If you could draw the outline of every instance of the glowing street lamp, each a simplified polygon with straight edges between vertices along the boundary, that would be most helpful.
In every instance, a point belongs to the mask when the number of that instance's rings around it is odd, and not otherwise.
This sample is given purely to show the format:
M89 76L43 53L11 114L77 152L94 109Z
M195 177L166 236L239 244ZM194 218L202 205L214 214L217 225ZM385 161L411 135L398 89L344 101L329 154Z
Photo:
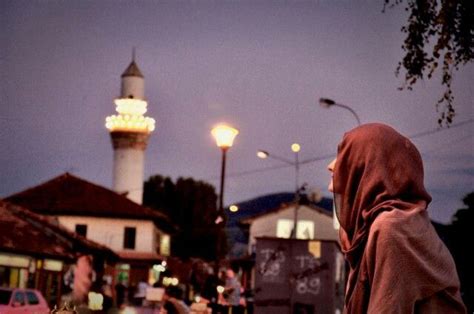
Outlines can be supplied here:
M218 226L223 220L224 211L223 207L224 193L225 174L226 162L226 153L232 146L235 138L239 132L238 130L230 126L224 124L220 124L213 128L211 131L212 136L215 138L216 144L221 150L222 152L221 177L220 186L218 214L215 222ZM219 239L216 239L216 258L215 271L217 275L220 255L220 243Z
M220 186L219 203L219 207L218 209L222 214L223 210L223 203L225 174L226 158L226 154L227 150L231 148L233 144L235 138L239 132L238 130L230 126L224 124L220 124L213 128L211 131L212 136L216 139L216 145L221 149L222 153L221 176Z
M224 124L220 124L215 127L211 130L211 134L212 134L216 141L217 146L222 149L227 149L231 147L232 147L235 138L238 134L240 132L236 129L230 126Z

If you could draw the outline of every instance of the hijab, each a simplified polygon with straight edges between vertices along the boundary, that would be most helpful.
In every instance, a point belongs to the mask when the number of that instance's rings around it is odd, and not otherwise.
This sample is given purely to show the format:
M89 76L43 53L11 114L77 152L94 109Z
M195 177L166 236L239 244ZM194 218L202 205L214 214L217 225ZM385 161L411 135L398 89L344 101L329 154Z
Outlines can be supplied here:
M412 142L389 126L377 123L373 123L360 126L346 133L338 147L337 159L333 175L336 211L341 226L340 231L341 247L351 267L356 269L366 243L371 225L375 218L383 211L389 211L395 208L408 211L420 208L425 209L431 200L430 195L426 192L423 182L424 175L422 162L420 154Z
M423 181L424 173L420 154L411 141L386 125L375 123L360 126L345 134L338 148L338 154L333 174L333 188L340 226L341 247L350 266L348 281L346 289L345 313L384 313L388 312L408 313L412 312L427 313L466 313L459 292L459 282L454 262L449 252L437 235L429 219L426 209L431 199L424 187ZM403 269L403 275L397 272Z

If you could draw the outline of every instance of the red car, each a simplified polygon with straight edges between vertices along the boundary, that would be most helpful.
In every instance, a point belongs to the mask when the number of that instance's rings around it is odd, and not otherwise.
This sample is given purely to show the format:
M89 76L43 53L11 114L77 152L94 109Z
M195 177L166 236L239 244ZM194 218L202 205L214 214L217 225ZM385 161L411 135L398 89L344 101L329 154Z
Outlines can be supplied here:
M16 314L20 313L37 314L49 314L50 310L47 303L44 298L39 291L33 289L7 288L0 288L0 314Z

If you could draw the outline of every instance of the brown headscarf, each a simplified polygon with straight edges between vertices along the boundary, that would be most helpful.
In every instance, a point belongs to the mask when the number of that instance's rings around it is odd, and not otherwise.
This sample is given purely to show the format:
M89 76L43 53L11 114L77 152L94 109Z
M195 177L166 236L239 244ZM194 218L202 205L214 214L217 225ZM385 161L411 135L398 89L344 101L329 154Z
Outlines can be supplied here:
M382 211L388 211L394 208L405 210L412 210L416 208L421 208L425 209L431 198L424 188L423 180L424 175L421 157L418 151L411 141L397 132L392 128L383 124L373 123L360 126L345 134L343 139L338 148L337 160L334 171L334 191L338 200L337 209L338 216L341 226L341 243L343 251L352 267L356 265L365 244L371 224L377 215Z
M427 215L426 208L431 198L424 188L423 179L424 175L421 156L411 141L386 125L374 123L363 125L346 133L338 148L337 159L333 173L333 188L335 195L336 211L341 225L340 236L342 249L350 266L350 270L346 292L345 313L389 313L432 312L430 308L437 308L436 312L464 313L464 308L460 300L459 287L454 261L434 230Z

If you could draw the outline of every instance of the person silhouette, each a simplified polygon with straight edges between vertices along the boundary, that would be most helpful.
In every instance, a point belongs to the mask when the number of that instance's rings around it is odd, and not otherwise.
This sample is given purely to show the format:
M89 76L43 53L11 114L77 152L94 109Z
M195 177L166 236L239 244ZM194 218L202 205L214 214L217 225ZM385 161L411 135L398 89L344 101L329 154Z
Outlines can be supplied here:
M334 205L337 218L340 224L339 234L341 247L349 266L349 272L346 289L344 309L345 313L465 313L466 310L460 296L459 281L454 262L448 250L436 233L428 216L427 206L432 199L423 186L424 173L421 156L413 143L389 126L377 123L373 123L360 126L346 133L338 147L336 159L327 166L332 175L329 190L334 193Z

